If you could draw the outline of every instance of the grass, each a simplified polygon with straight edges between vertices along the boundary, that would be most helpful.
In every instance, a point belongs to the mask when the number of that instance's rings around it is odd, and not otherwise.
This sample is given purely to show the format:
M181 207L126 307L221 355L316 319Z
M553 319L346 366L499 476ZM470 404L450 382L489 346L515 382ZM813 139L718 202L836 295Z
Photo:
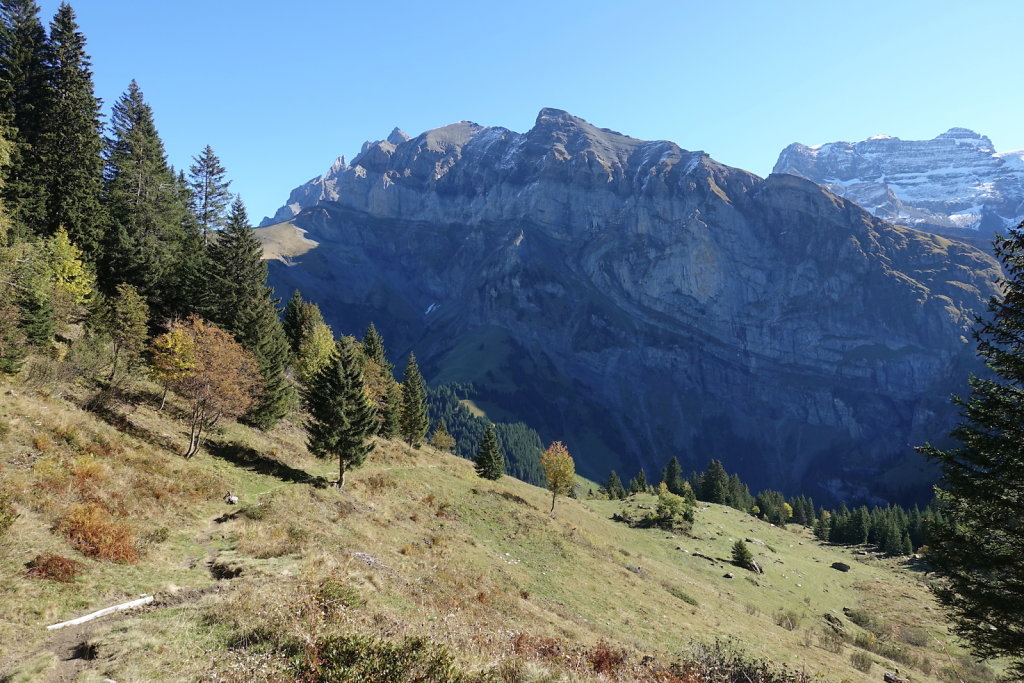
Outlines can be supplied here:
M690 535L628 528L611 520L619 501L559 499L551 516L549 492L508 477L493 483L476 477L470 462L426 448L415 451L395 442L380 442L365 466L350 473L344 493L326 485L334 477L335 463L317 460L304 451L302 430L288 423L265 435L232 423L214 437L219 445L187 462L167 447L184 441L183 426L149 400L104 422L67 400L0 389L2 490L9 491L18 514L0 550L0 571L12 578L0 586L0 606L7 616L0 626L0 673L31 677L30 671L65 665L54 661L44 626L146 593L159 596L155 608L95 622L87 637L99 655L86 664L90 676L142 681L163 670L185 679L216 675L226 680L291 680L322 665L310 652L407 652L410 642L431 658L464 674L510 680L565 676L578 681L598 677L645 680L644 657L666 666L695 648L708 657L772 661L831 679L868 680L844 644L861 637L877 658L904 651L918 681L943 680L923 664L959 656L923 577L893 560L854 561L851 550L819 545L805 529L773 527L732 509L702 504ZM130 529L138 555L133 563L75 546L63 522L85 508L99 520ZM39 580L23 571L33 559L48 553L81 564L70 583ZM766 574L747 577L728 563L732 543L751 535L767 544L750 547ZM835 615L846 626L846 640L823 636L823 614ZM713 648L715 640L742 642L746 655L727 655ZM241 499L237 508L222 501L229 490ZM853 566L847 574L829 568L837 560ZM638 496L634 503L654 506L654 496Z

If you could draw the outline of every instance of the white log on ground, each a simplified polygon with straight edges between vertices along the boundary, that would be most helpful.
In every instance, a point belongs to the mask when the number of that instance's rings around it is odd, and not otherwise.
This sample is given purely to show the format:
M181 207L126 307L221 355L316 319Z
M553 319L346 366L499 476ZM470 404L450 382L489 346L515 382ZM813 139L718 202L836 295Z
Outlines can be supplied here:
M69 626L78 625L108 614L129 609L150 603L155 599L151 596L146 596L141 598L110 607L105 608L78 618L64 622L48 626L46 630L55 630Z

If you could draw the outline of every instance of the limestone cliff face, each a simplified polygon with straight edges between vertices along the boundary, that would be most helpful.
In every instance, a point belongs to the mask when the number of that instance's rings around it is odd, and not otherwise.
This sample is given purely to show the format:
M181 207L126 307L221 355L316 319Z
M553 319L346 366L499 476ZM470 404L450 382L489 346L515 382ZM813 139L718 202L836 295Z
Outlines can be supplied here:
M762 179L664 141L646 142L593 126L562 111L545 109L526 134L461 122L416 137L372 144L330 179L334 199L305 206L288 224L264 228L265 233L302 229L316 248L271 264L272 281L282 297L298 286L305 297L318 302L337 331L353 332L374 320L395 354L414 348L431 381L473 381L487 410L516 414L549 438L566 440L584 473L603 478L612 467L630 477L641 464L653 475L672 454L696 469L714 456L759 485L831 495L855 494L896 466L902 483L919 464L910 446L946 433L956 420L947 395L962 386L974 354L968 339L973 314L994 291L995 261L970 246L886 223L809 181L784 174Z

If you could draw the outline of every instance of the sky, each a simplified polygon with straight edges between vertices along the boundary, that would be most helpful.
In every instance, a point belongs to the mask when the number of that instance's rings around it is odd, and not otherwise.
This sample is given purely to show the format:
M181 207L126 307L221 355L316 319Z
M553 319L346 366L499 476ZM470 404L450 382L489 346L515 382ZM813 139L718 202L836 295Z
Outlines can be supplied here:
M339 154L351 160L365 140L383 140L396 125L412 135L462 119L526 132L543 106L564 109L593 123L643 139L668 139L689 150L704 150L720 162L767 176L783 147L793 142L813 144L885 134L907 139L929 139L957 125L988 135L998 152L1024 148L1024 90L1021 86L1019 36L1024 23L1024 3L1019 0L773 0L634 0L406 1L301 0L287 3L255 0L71 0L93 61L96 92L108 109L134 78L152 107L172 165L184 169L207 143L216 151L255 223L284 203L291 189L324 172ZM47 25L60 2L39 1Z

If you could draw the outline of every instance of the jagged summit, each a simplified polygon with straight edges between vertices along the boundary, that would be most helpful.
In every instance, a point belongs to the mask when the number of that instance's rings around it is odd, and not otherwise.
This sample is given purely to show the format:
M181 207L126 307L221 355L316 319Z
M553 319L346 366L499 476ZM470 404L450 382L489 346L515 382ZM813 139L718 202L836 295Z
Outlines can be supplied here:
M996 153L990 138L967 128L954 127L930 140L908 140L882 135L858 142L834 142L811 146L794 143L781 153L773 171L803 176L825 186L836 194L854 200L882 219L941 234L987 236L1018 224L1024 217L1024 172L1020 153Z

